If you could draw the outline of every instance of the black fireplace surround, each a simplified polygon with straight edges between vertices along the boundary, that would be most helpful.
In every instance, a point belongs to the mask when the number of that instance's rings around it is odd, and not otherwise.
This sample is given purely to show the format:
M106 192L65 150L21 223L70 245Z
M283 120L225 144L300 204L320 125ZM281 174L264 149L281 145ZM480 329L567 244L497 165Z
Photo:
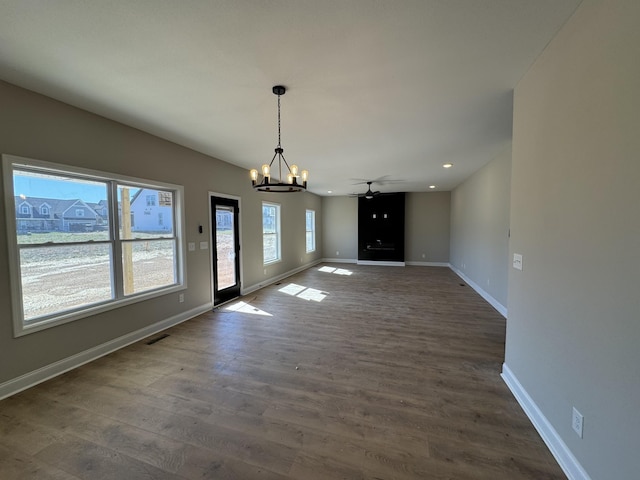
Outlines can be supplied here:
M405 193L382 193L370 199L360 196L358 206L358 260L370 261L404 262L405 203Z

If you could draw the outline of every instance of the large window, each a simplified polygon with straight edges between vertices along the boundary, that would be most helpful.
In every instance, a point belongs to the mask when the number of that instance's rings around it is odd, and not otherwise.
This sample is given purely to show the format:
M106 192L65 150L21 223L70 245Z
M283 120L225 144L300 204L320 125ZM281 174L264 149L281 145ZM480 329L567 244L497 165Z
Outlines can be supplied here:
M20 335L83 317L118 306L183 288L182 211L182 188L175 185L161 184L9 156L3 156L5 190L12 193L14 202L7 201L7 211L15 334ZM133 215L148 208L147 197L161 194L164 200L155 222L145 222L138 228L132 222ZM21 207L25 202L41 212L48 207L48 215L24 215Z
M266 202L262 204L263 230L263 258L264 264L276 262L281 260L280 219L280 205Z
M316 248L315 227L315 210L306 210L306 253L314 252Z

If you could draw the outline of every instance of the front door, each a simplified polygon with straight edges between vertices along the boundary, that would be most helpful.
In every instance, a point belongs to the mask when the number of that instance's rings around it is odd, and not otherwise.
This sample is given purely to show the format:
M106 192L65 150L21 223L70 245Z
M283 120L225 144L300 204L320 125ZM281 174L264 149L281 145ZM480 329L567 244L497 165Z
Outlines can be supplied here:
M239 207L238 200L211 196L212 228L213 277L214 283L213 290L214 306L240 296L240 265L239 218Z

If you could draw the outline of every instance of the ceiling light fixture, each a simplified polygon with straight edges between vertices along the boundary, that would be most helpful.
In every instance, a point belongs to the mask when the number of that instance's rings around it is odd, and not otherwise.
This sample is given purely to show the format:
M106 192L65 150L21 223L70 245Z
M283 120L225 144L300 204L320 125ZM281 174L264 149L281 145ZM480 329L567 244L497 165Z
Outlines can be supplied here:
M278 143L273 158L269 164L263 164L261 168L262 180L258 183L259 173L257 169L250 170L250 176L252 183L252 187L256 190L264 192L295 192L306 191L307 187L308 173L307 169L299 172L298 166L293 163L290 167L283 155L283 149L281 143L280 97L286 93L286 86L277 85L272 88L273 93L278 97L277 105L278 111ZM276 158L278 158L278 182L272 182L271 173L272 166ZM285 173L286 182L283 182L283 162L286 168ZM298 184L298 178L301 178L302 184Z
M430 189L434 189L437 187L434 185L430 185L429 187Z
M451 163L446 163L442 165L444 166L442 167L446 168L450 168L454 165Z

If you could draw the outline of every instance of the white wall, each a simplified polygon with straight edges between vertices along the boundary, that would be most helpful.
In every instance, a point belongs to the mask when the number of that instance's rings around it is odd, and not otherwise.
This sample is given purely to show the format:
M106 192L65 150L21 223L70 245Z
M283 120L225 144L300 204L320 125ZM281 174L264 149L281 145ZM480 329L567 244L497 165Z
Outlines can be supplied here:
M592 479L639 479L640 409L640 2L636 0L585 0L515 89L511 203L511 252L523 254L523 271L510 269L505 363L559 437ZM570 428L573 405L584 415L584 438L580 439Z
M451 245L450 262L452 267L463 274L478 287L496 301L503 314L506 309L507 301L507 289L509 234L510 179L511 173L511 148L509 147L489 163L452 191L451 198Z

